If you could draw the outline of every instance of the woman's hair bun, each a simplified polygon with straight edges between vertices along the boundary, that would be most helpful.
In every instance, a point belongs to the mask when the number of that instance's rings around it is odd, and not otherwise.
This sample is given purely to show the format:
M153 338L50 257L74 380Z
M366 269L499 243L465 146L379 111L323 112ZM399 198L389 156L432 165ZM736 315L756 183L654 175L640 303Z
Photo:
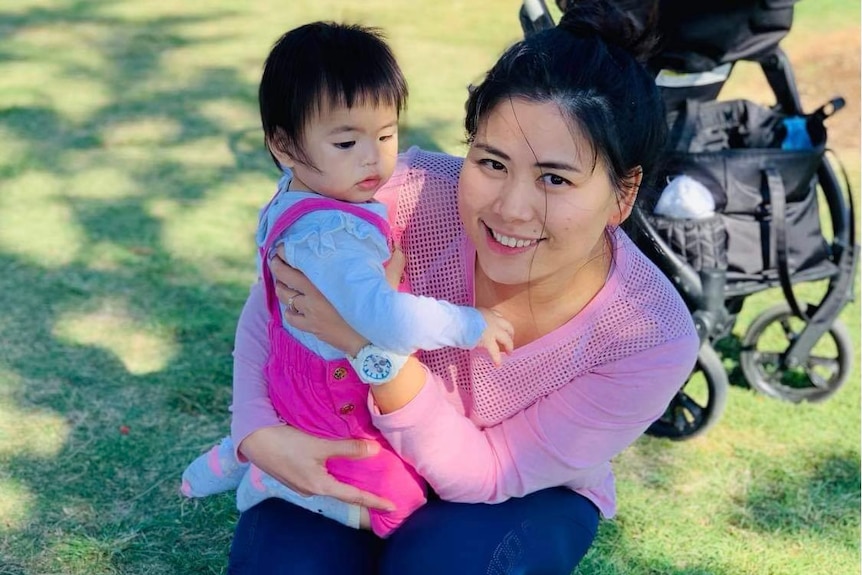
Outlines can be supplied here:
M624 0L569 0L563 4L564 12L558 27L575 35L583 37L596 36L609 46L616 46L630 53L638 62L645 63L652 56L658 41L655 31L658 12L658 1L636 2Z

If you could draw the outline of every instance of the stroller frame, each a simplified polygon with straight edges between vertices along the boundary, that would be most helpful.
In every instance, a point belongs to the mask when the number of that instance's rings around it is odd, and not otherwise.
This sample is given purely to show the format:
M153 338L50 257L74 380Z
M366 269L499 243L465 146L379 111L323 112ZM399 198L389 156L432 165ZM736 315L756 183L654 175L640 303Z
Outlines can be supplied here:
M827 203L831 224L832 239L828 246L828 259L813 268L791 274L780 261L776 274L756 280L729 280L724 270L713 268L695 269L664 240L640 208L633 210L632 219L639 232L638 245L675 286L689 309L702 343L698 361L692 374L671 402L663 416L648 429L647 434L674 439L687 439L702 434L717 422L725 408L729 378L713 344L730 335L746 296L774 287L782 288L786 303L766 310L752 322L743 338L739 364L750 386L774 398L791 401L820 401L832 395L847 380L854 352L847 331L837 316L853 296L853 284L858 264L853 198L846 172L840 179L825 155L817 170L815 181ZM745 60L758 63L776 99L775 110L785 115L804 115L794 72L788 58L776 40L765 48L724 64ZM544 0L524 0L518 16L526 36L555 25ZM813 304L801 303L793 291L794 284L828 279L828 286L822 300ZM779 353L759 351L757 342L770 325L781 325L789 346ZM837 358L812 357L813 348L825 337L832 337L837 348ZM788 372L800 369L807 372L808 385L799 389L785 386L781 380ZM702 373L708 391L706 401L686 390L697 372ZM664 93L670 109L672 99L689 97L704 98L702 89L686 92L674 87ZM823 379L813 369L827 363L833 374ZM715 98L723 85L723 80L704 96L707 100ZM792 318L804 325L800 330L790 326ZM833 102L837 111L844 103L837 97Z

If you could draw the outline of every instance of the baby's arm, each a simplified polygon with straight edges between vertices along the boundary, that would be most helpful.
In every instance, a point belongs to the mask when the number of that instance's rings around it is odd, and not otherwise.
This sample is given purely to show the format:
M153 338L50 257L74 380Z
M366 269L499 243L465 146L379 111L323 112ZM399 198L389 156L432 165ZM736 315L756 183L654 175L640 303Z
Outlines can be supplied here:
M455 305L446 301L398 292L388 284L381 260L381 247L368 238L361 240L347 230L340 230L329 234L334 249L323 250L312 242L290 242L285 245L285 258L290 265L303 272L322 293L350 326L375 345L397 353L408 354L420 349L436 349L444 347L474 348L480 341L490 324L485 320L492 312L483 313L475 308ZM492 318L494 330L489 339L498 340L504 320Z

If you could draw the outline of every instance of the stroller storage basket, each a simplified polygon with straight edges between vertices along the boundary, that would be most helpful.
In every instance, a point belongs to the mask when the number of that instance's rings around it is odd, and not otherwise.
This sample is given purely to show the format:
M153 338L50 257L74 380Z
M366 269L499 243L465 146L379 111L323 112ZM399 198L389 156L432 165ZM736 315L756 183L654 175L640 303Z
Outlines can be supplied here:
M640 246L674 283L689 306L703 345L694 372L661 417L648 429L649 434L679 439L696 436L710 427L723 411L729 379L712 343L730 335L745 296L779 285L787 302L763 312L746 331L738 357L745 379L753 388L769 396L791 401L820 401L832 395L847 380L852 349L846 330L836 316L852 295L858 248L854 241L852 194L848 191L845 205L839 183L825 158L827 140L823 120L844 105L838 97L810 115L788 114L744 100L702 102L690 100L668 114L670 141L666 177L670 184L678 177L693 178L709 191L693 185L676 186L661 212L669 215L668 206L691 209L691 220L637 212L635 220L646 233ZM828 288L820 301L813 304L796 299L793 284L828 278ZM832 226L831 243L823 234L818 203L820 190L827 202ZM777 325L788 341L785 349L760 337ZM704 212L701 197L714 200L714 216ZM811 350L823 339L827 355L814 357ZM696 396L685 391L692 380ZM702 397L705 384L706 403L692 398Z
M639 247L668 278L687 304L702 344L695 367L662 416L649 427L647 434L681 440L703 434L722 416L730 385L729 377L715 343L732 336L746 296L779 286L787 301L763 311L749 325L736 352L742 375L752 388L768 396L794 402L825 400L848 380L854 352L851 339L838 315L852 296L858 261L853 196L841 161L841 179L825 156L827 139L823 121L844 106L840 96L811 114L804 114L791 63L777 44L791 28L794 0L703 0L660 0L659 9L660 51L647 64L655 74L664 100L670 136L665 177L667 184L653 214L637 206L631 212L631 230ZM777 101L774 107L763 107L747 100L715 101L734 64L743 59L758 62ZM544 0L523 0L521 23L526 36L554 25ZM805 301L795 298L793 285L822 279L822 298L805 289ZM643 23L654 3L639 8L631 5L632 14ZM821 223L818 201L824 200L829 216ZM562 11L577 3L573 0L555 0Z
M836 271L830 260L829 246L822 235L816 190L816 176L825 151L824 107L809 116L792 118L745 100L698 102L690 100L678 111L669 115L671 145L667 172L670 177L685 174L698 180L708 188L714 197L717 212L726 232L726 264L728 287L737 281L773 284L785 275L788 282L796 274L802 273L806 278L825 277ZM718 232L701 224L694 231L706 229L714 238ZM793 134L788 126L804 130L804 134ZM795 138L803 142L793 144L797 149L790 148L788 141ZM654 219L659 230L667 226ZM668 238L673 247L679 247L672 238ZM697 262L691 262L697 270Z
M664 217L653 214L647 217L658 235L696 271L709 268L727 270L727 246L728 242L727 229L723 219L720 213L705 219L680 219Z

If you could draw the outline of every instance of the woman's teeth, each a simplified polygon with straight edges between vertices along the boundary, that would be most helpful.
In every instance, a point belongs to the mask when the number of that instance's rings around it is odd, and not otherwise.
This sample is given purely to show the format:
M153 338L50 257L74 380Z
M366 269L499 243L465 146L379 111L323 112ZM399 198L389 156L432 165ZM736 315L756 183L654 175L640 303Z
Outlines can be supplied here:
M493 237L498 243L511 248L522 248L537 244L539 240L527 240L510 237L500 234L494 230L489 228Z

